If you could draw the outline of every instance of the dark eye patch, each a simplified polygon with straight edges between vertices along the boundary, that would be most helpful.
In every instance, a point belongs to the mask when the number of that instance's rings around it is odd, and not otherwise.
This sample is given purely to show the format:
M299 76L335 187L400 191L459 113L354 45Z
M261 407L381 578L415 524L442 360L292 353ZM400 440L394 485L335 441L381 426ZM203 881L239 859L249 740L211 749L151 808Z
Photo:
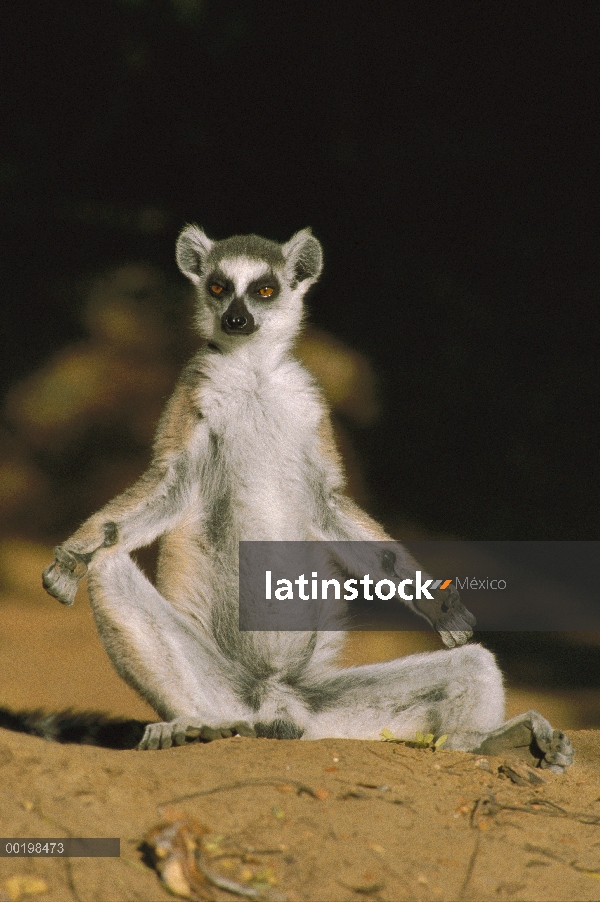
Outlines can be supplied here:
M274 300L280 292L280 286L278 281L272 273L267 273L263 277L253 281L248 286L247 293L255 297L270 301ZM260 293L260 288L269 287L273 289L273 293L269 297L261 298Z
M207 289L212 296L224 297L232 292L233 288L232 282L228 279L219 271L213 271L208 278L206 282ZM211 285L220 285L224 290L218 295L211 291Z

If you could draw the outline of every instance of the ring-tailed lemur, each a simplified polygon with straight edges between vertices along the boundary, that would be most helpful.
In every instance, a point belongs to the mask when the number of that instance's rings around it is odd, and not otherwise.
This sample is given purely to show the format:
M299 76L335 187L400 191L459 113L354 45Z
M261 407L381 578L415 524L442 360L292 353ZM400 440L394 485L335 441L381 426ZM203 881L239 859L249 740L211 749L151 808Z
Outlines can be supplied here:
M73 604L79 580L89 572L89 593L100 636L118 673L154 707L164 721L148 725L138 748L155 749L184 743L188 738L212 739L236 733L281 738L379 738L383 727L404 738L418 731L448 734L447 747L488 753L529 745L543 765L559 772L573 760L569 740L534 711L503 724L503 679L491 653L478 645L467 645L474 621L452 588L427 603L407 603L434 625L450 649L383 663L340 669L334 663L343 632L241 632L238 627L238 543L242 540L309 540L370 542L365 570L377 578L390 576L390 561L376 541L392 542L382 529L343 494L343 476L326 407L315 381L291 354L303 317L303 297L322 272L322 247L307 228L282 245L251 234L214 242L197 226L187 226L177 241L177 264L195 287L197 298L196 326L206 342L185 370L159 424L151 466L138 482L89 519L55 554L55 561L42 574L46 590L65 604ZM156 588L138 568L129 553L161 538ZM414 574L415 565L401 545L394 544L395 575ZM339 564L351 573L357 562L341 560Z

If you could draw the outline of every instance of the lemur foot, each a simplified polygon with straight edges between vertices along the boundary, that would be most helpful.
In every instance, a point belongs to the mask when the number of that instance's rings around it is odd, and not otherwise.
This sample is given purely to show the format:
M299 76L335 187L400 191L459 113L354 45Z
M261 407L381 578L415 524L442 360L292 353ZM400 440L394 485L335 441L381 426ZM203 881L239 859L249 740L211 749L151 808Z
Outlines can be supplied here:
M560 731L552 729L551 725L538 712L529 711L492 732L474 751L479 754L492 755L500 755L506 753L523 758L532 764L559 774L572 764L574 755L571 743L567 736Z
M203 721L192 718L179 718L170 722L151 723L147 725L143 737L137 746L137 750L147 750L166 749L171 747L183 745L189 740L211 741L236 735L252 738L256 738L256 732L250 724L244 721L239 721L221 725L217 727L208 727Z

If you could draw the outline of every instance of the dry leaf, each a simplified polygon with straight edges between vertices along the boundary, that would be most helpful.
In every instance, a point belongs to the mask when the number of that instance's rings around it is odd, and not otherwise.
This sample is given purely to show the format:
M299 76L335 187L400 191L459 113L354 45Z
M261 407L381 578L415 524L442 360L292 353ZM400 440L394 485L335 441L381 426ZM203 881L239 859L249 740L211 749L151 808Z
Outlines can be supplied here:
M184 898L192 899L197 898L209 899L206 880L198 866L196 856L202 836L209 832L207 828L187 815L184 811L176 809L162 809L165 820L150 831L145 838L146 844L153 850L156 869L165 887L171 892Z

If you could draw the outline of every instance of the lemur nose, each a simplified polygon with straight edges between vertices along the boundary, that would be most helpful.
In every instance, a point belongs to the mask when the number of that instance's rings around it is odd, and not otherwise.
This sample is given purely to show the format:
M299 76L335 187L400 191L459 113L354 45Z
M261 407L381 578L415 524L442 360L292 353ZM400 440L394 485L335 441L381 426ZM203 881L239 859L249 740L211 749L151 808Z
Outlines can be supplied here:
M252 334L256 328L252 314L246 308L242 299L235 298L229 307L223 312L221 320L221 327L224 332L230 335L245 336Z
M225 319L226 325L231 329L241 329L245 328L248 322L247 318L244 316L227 316Z

